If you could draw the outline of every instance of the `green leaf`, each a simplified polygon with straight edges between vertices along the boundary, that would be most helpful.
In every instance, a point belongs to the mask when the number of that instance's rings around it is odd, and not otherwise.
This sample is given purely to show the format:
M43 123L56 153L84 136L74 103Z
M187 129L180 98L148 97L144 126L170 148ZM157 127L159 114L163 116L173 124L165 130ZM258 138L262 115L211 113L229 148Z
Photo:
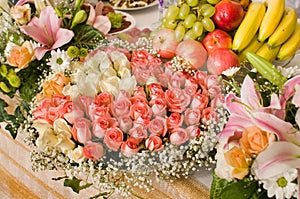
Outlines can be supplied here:
M74 34L75 34L74 38L75 42L72 44L80 48L96 49L95 48L99 46L99 42L105 39L104 35L97 29L96 29L89 25L85 24L83 25L78 25L75 27L74 28Z
M213 199L229 199L227 198L234 199L258 199L260 195L258 192L258 187L259 189L258 182L256 181L252 181L248 179L250 178L245 178L242 180L237 180L230 182L220 178L214 173L213 176L213 181L211 187L210 194L210 198Z
M64 184L65 187L69 187L72 188L73 191L77 193L79 193L79 191L87 188L91 186L93 184L86 183L85 185L81 186L80 183L82 180L75 178L71 179L65 179Z

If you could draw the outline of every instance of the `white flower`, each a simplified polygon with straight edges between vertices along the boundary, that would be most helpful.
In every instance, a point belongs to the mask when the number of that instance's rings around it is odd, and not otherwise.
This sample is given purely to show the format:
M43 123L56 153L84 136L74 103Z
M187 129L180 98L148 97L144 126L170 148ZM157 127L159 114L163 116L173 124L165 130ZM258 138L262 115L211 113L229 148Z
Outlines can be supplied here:
M224 153L229 150L225 149L224 148L224 143L219 143L217 146L217 152L215 157L217 161L216 166L215 172L218 177L225 179L229 182L233 180L234 179L232 175L233 167L232 167L229 165L227 163L225 159L224 154Z
M68 56L66 51L62 51L59 49L55 50L52 50L51 53L51 58L49 58L49 62L46 64L49 65L54 72L63 72L67 70L70 70L70 66L71 58Z
M228 77L233 76L236 72L240 70L240 67L232 67L222 72L222 75L224 75Z
M81 163L85 158L83 154L83 147L81 146L77 146L75 149L71 150L68 152L68 156L69 158L77 163Z
M293 181L297 178L298 174L296 169L293 168L284 173L265 180L262 180L263 184L263 188L267 190L268 194L268 197L272 197L274 196L278 199L290 198L296 195L298 190L298 185L295 183L291 181Z

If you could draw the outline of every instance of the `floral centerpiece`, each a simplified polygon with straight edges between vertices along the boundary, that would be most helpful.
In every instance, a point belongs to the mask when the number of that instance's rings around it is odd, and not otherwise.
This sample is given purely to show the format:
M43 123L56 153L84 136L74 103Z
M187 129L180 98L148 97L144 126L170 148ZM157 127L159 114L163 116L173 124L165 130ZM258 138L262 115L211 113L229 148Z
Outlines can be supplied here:
M150 190L154 179L169 179L186 176L203 166L208 167L214 162L213 156L218 133L226 122L223 117L223 98L221 83L216 75L210 75L203 71L180 71L176 60L166 61L157 56L151 46L151 38L138 36L140 38L133 44L108 35L112 20L100 13L104 6L102 2L95 4L78 0L70 4L53 1L49 2L35 1L34 5L30 1L22 0L10 8L3 6L1 38L1 91L11 98L15 98L16 106L12 113L3 110L1 120L6 123L6 128L15 138L19 130L26 134L25 142L31 147L32 167L34 171L45 170L58 170L63 172L63 177L55 180L64 179L64 185L70 187L76 192L93 185L99 189L99 195L94 197L107 196L115 192L123 196L131 195L130 186L137 186ZM7 108L8 104L5 100L1 100L1 108Z
M228 80L228 93L225 98L225 105L229 113L228 121L225 127L219 134L219 142L217 147L216 162L216 168L214 174L214 179L211 190L211 198L299 198L299 176L298 172L299 164L299 143L300 139L299 135L299 90L300 78L298 74L299 66L293 66L289 68L276 67L271 63L257 55L250 53L246 55L255 70L250 70L237 73Z

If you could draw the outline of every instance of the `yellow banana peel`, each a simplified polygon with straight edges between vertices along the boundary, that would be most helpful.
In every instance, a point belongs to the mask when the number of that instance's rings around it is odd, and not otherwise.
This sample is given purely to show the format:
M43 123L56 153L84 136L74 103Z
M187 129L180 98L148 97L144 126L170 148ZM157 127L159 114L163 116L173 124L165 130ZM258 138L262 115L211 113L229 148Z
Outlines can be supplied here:
M248 44L244 50L243 50L238 54L241 61L245 60L246 59L248 58L246 56L247 52L251 52L254 53L265 43L258 41L258 34L256 34L252 39L250 43L251 44Z
M256 52L256 54L262 57L271 62L276 59L278 53L280 48L280 46L275 46L277 47L272 48L267 44L269 43L264 43Z
M284 13L285 7L285 0L266 0L267 9L263 19L260 26L259 31L258 40L262 42L264 42L275 30L279 24L281 20Z
M276 29L269 38L268 41L269 46L273 48L273 47L278 46L282 44L288 39L295 29L297 22L297 15L295 9L288 7L286 7L285 10L284 15L281 21Z
M261 22L265 14L266 10L264 3L260 2L251 2L249 6L246 14L235 34L233 39L232 50L239 52L243 50L251 41L257 32L261 24Z
M282 61L288 60L288 59L293 57L296 52L300 47L300 20L296 25L294 32L292 34L285 43L281 45L280 49L277 55L277 58Z

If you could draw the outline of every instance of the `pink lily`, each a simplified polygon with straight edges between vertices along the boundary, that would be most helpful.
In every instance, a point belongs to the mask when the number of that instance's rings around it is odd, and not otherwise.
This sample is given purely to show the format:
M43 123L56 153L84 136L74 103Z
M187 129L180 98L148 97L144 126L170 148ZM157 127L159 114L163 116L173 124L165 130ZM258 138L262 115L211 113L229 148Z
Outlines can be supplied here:
M42 59L46 52L60 47L69 42L70 42L74 35L74 33L70 30L65 29L60 27L61 23L61 19L59 19L54 10L51 6L46 6L42 11L39 18L35 17L25 26L22 26L21 29L28 35L34 39L34 40L43 45L43 46L35 48L35 55L38 60Z
M271 97L271 102L269 107L265 107L260 103L261 99L259 92L255 88L253 80L248 76L246 76L243 83L241 87L241 98L237 97L233 92L229 93L225 98L225 104L230 114L230 116L226 126L220 134L220 139L227 139L232 136L233 136L235 131L243 131L244 128L251 126L258 125L259 121L264 121L259 118L264 117L264 113L277 113L275 112L282 109L279 102L278 96L274 94ZM279 118L283 117L279 114L275 116L278 116Z
M90 4L87 5L90 7L89 16L87 20L86 24L88 24L92 26L97 29L104 34L106 34L110 31L111 27L111 23L108 17L103 15L102 14L102 10L104 6L103 2L100 1L96 6L96 8L95 8Z

